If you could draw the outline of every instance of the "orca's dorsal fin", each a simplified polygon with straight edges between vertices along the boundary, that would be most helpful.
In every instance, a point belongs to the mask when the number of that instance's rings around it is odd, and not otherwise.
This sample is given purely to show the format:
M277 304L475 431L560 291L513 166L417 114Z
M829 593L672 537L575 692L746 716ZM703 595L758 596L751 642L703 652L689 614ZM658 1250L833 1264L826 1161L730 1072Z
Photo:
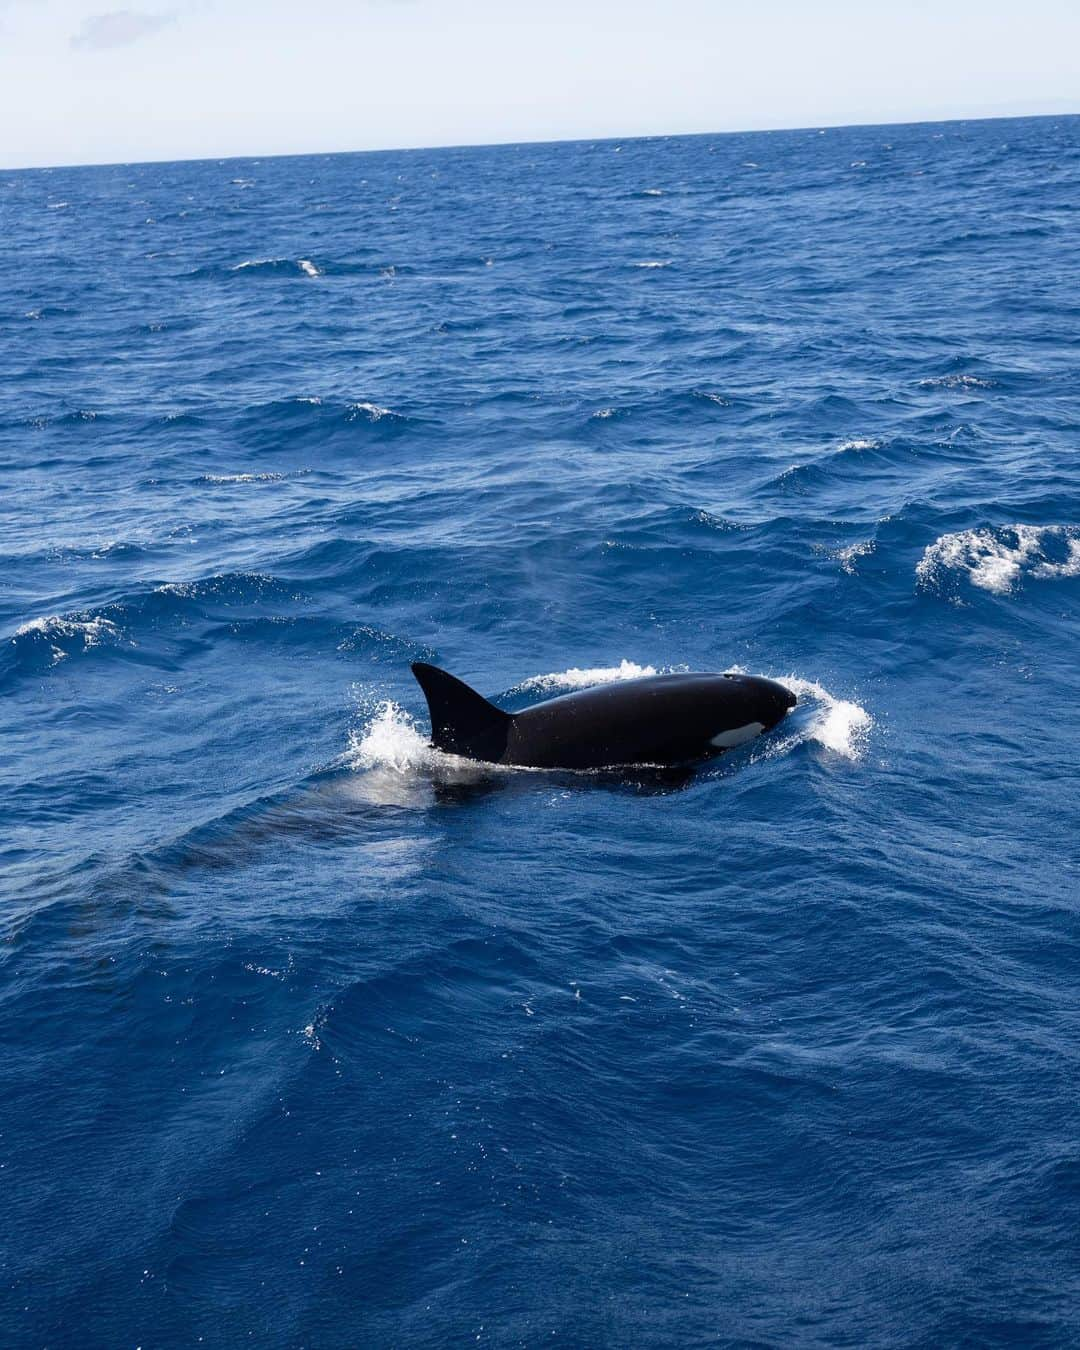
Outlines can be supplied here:
M437 667L423 662L414 662L411 668L427 700L432 728L431 741L436 750L491 762L498 762L505 751L512 715L499 709L465 683Z

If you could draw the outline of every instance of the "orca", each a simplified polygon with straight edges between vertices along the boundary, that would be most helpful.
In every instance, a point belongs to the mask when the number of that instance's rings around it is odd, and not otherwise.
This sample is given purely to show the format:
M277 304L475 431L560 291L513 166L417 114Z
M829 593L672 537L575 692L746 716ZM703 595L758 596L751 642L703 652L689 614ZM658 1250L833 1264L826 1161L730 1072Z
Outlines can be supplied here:
M767 678L737 674L683 673L649 676L604 684L540 702L517 713L504 712L450 673L424 662L414 662L411 668L427 700L431 723L431 743L435 749L466 758L506 766L578 770L649 766L682 766L713 757L774 728L796 704L796 696L784 686Z

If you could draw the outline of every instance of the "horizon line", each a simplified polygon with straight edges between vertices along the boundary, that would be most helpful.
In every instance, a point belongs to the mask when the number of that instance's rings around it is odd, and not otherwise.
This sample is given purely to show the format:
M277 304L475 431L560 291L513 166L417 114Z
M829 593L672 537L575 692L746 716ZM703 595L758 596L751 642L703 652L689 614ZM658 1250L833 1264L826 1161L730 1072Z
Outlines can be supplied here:
M963 124L994 121L1057 120L1080 117L1079 107L1073 111L1034 113L990 113L943 117L919 117L897 121L871 122L810 123L800 126L741 128L718 131L636 133L622 136L612 135L562 137L540 140L511 140L450 142L439 144L393 146L359 149L315 150L194 156L181 158L158 158L77 163L51 163L0 168L2 174L37 173L58 170L133 168L164 164L200 164L308 158L328 158L348 156L424 153L432 151L570 145L593 143L626 142L754 135L789 134L804 132Z

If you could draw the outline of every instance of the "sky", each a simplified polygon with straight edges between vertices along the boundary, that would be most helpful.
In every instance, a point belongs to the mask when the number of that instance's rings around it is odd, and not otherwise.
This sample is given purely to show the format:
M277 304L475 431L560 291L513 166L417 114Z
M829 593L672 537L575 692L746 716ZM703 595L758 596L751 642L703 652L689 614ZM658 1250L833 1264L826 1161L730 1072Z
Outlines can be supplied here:
M603 0L148 0L0 0L0 167L117 162L836 125L1080 111L1080 0Z

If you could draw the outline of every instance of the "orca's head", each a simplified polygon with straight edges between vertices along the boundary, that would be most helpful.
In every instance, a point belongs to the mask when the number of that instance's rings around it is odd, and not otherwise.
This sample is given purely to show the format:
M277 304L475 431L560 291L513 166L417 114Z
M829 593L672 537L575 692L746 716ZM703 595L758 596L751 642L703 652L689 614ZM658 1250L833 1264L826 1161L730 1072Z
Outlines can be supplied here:
M797 703L796 695L779 682L764 677L739 674L728 674L723 678L736 682L747 706L749 716L752 710L752 720L760 723L765 730L772 730Z

